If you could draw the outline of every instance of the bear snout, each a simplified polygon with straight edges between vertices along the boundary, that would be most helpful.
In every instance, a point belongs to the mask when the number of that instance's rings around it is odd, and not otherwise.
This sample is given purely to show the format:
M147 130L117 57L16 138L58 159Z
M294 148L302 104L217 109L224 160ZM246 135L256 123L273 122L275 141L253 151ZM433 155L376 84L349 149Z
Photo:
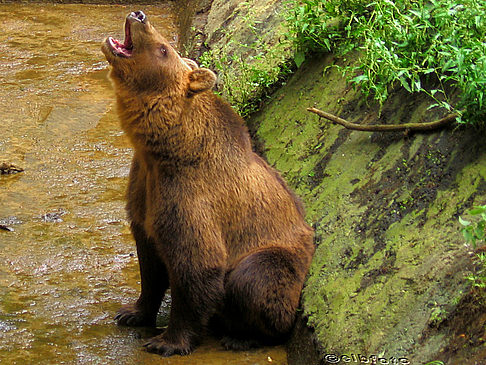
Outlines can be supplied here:
M142 23L143 24L147 23L146 22L146 15L141 11L135 11L137 12L132 12L127 16L127 20L137 21Z

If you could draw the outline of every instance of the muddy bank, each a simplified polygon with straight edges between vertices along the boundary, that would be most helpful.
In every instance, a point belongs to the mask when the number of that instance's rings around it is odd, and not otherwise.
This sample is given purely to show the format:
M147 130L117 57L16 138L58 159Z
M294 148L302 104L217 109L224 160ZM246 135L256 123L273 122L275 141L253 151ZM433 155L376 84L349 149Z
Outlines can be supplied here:
M438 116L426 111L427 101L398 92L387 103L380 117L376 109L362 104L352 90L347 89L339 73L331 70L322 78L322 71L335 60L330 56L307 63L251 121L257 126L257 135L265 141L265 155L286 177L306 203L308 218L316 229L318 247L302 301L304 312L314 330L321 355L365 354L369 356L383 354L383 358L403 358L418 364L440 359L448 363L480 364L484 343L484 335L464 328L463 323L469 321L471 312L457 309L465 303L484 313L484 302L475 298L465 277L474 267L471 249L465 247L457 220L470 206L483 204L486 198L486 155L482 141L484 133L471 130L449 129L433 133L415 135L367 133L345 130L303 112L307 106L318 106L355 122L384 123L429 120ZM455 344L458 336L477 340L459 351Z
M332 66L342 61L330 55L308 60L248 122L267 160L281 171L306 204L308 221L316 228L317 251L302 299L303 316L289 345L289 364L325 363L326 356L360 354L416 364L439 360L447 364L483 364L485 350L484 316L485 310L484 297L471 288L465 276L476 270L472 249L464 245L458 219L468 208L486 202L486 155L483 131L450 128L424 134L378 133L349 131L329 123L305 111L307 107L316 107L357 123L388 124L431 121L443 116L440 112L427 110L429 102L420 96L412 96L398 89L392 93L382 110L363 101ZM223 5L215 0L212 7L206 10L207 23L198 29L207 49L224 49L225 54L247 56L241 51L240 36L249 32L248 25L260 24L260 33L271 32L271 21L267 29L264 19L276 18L282 23L282 13L276 4L254 0L241 5L230 1ZM302 326L307 320L309 327Z

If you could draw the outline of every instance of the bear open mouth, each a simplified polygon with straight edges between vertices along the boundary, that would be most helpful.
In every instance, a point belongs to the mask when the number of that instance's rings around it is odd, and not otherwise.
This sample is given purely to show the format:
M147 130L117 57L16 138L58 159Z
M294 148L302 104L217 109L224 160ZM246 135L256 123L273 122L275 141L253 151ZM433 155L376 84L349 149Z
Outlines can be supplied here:
M112 37L108 37L108 42L111 49L114 55L123 57L127 57L127 58L132 56L133 46L130 27L130 23L128 18L125 23L125 39L123 43L116 39Z
M131 33L131 24L136 21L145 24L146 18L145 14L141 11L136 11L138 12L133 12L128 15L125 22L125 39L123 43L116 39L112 37L108 37L107 41L114 55L127 58L131 57L133 53L133 45Z

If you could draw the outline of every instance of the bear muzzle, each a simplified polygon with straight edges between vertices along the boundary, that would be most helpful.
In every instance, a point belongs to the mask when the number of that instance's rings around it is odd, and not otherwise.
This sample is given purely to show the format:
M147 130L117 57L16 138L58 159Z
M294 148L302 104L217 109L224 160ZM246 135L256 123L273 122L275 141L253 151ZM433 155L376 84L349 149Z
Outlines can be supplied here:
M112 37L108 37L106 40L106 45L113 55L121 57L128 58L132 56L133 52L133 48L132 35L131 28L133 23L137 22L141 23L145 25L147 21L146 15L141 11L137 11L135 12L131 12L127 17L125 23L125 39L123 43L116 39Z
M142 23L143 24L147 23L146 22L146 15L141 11L137 11L135 12L131 12L127 17L127 21L137 21Z

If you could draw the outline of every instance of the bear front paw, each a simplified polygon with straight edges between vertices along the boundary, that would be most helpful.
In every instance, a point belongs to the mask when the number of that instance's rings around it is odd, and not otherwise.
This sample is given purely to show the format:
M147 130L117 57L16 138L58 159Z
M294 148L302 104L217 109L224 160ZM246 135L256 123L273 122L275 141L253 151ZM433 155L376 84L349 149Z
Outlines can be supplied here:
M159 354L165 357L171 356L175 354L183 355L188 355L193 351L193 347L188 343L183 342L179 343L174 343L170 342L164 338L164 334L162 334L151 338L143 345L147 350L147 351Z
M118 325L127 326L155 326L155 317L151 318L147 316L144 312L137 307L136 304L128 304L121 307L114 318Z

